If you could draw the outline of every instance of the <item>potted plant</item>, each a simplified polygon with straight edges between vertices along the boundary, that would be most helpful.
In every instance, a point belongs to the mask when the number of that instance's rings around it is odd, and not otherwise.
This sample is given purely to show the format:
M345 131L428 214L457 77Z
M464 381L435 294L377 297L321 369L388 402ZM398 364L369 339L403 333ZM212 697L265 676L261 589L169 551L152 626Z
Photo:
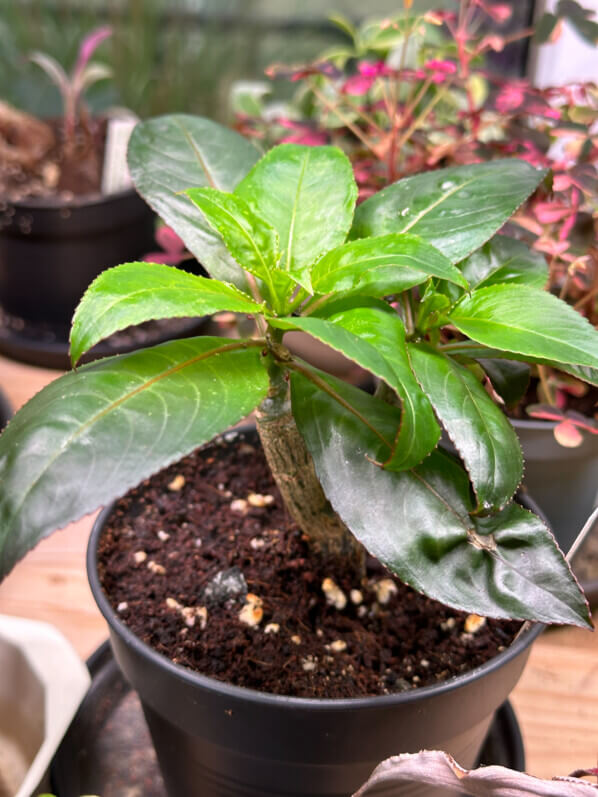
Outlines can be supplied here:
M298 87L290 104L267 104L268 86L258 96L235 95L239 129L265 143L337 144L351 157L362 200L400 177L440 167L513 156L552 170L553 181L537 190L518 210L505 232L528 243L533 251L497 238L472 257L469 274L480 286L502 270L501 279L508 279L504 261L527 259L526 277L514 273L512 279L533 281L571 304L596 326L596 282L598 275L593 222L597 181L595 124L598 113L596 84L584 83L538 89L524 79L497 75L491 64L513 42L532 38L537 43L556 38L565 20L593 45L595 24L577 3L558 3L554 14L544 14L532 28L505 31L515 5L467 1L461 4L459 13L443 10L415 13L409 9L384 20L368 19L357 28L341 17L335 20L347 36L347 45L325 52L313 64L293 67L275 64L269 71L271 78L292 78ZM587 373L581 382L570 373L535 364L503 365L501 370L489 362L487 376L498 394L520 437L526 460L525 485L542 505L564 550L568 550L595 503L598 474L598 423L595 417L596 375ZM558 496L561 486L572 499L564 505Z
M110 28L102 27L88 34L82 42L76 62L69 75L50 55L37 52L30 56L59 88L63 103L63 117L58 120L39 120L4 103L0 104L0 200L0 302L4 316L3 350L10 355L47 359L44 364L56 367L52 351L39 353L34 350L46 342L62 341L63 357L68 365L68 327L77 302L85 288L101 269L138 257L153 248L153 215L127 182L122 134L133 122L92 116L83 101L84 92L96 81L110 76L110 70L103 64L90 60L97 47L111 34ZM22 332L23 327L32 328L29 336ZM118 160L119 146L123 154Z
M388 751L442 746L470 766L495 710L515 683L538 625L508 643L517 627L499 629L494 655L480 667L443 682L442 668L419 690L435 649L416 652L408 682L394 671L407 656L376 652L375 677L381 695L340 698L289 696L295 675L342 689L359 681L351 656L378 642L371 631L401 616L418 591L451 607L425 636L437 645L447 632L461 648L493 617L591 625L587 604L551 535L540 518L512 501L524 467L515 432L485 391L468 350L451 350L450 331L456 328L488 356L531 359L575 367L597 368L596 331L564 302L528 285L499 283L472 290L458 264L492 237L543 178L545 173L515 159L464 167L404 179L355 208L357 190L350 163L338 149L282 145L257 161L245 139L208 121L180 115L143 122L133 133L128 160L138 189L213 275L210 280L160 264L128 263L103 272L89 288L76 311L71 336L72 360L118 328L150 318L228 311L255 315L258 336L235 340L207 337L175 342L84 366L56 380L20 411L1 438L0 574L4 574L39 538L129 489L167 464L171 468L124 499L108 521L106 512L92 534L89 573L96 599L108 619L117 661L140 695L170 794L350 794ZM161 648L175 623L175 660L220 630L230 642L217 641L201 662L249 665L253 676L270 668L253 644L277 647L284 660L274 669L275 683L294 665L286 695L264 693L187 669L154 650L129 629L149 609L149 629L140 633ZM284 345L285 331L301 329L345 354L380 379L376 397L301 363ZM264 461L250 435L226 430L256 408L257 428L276 488L264 478ZM294 603L282 622L266 590L276 582ZM227 532L217 530L196 493L205 480L208 503L228 518ZM187 591L164 579L186 557ZM105 566L117 536L127 548L119 553L116 575ZM220 482L221 458L233 457L231 486ZM459 457L438 447L443 424ZM225 436L187 461L177 460L223 432ZM371 225L393 220L397 230L378 235ZM263 575L242 574L250 560L266 567ZM135 579L127 601L117 593L131 573ZM415 589L407 596L384 568ZM452 303L443 287L456 285L460 296ZM199 185L181 190L181 182L197 176ZM351 629L349 643L341 638L344 623ZM117 585L107 597L100 583ZM150 504L143 491L158 492Z

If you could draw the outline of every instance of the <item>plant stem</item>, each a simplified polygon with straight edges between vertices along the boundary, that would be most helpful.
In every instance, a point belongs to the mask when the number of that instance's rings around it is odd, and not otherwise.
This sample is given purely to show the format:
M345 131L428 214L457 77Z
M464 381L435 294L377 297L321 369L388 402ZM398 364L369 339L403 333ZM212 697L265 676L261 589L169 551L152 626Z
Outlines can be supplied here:
M365 550L348 529L333 509L325 495L316 474L313 461L300 434L291 411L288 381L288 370L278 356L285 357L283 345L272 340L268 368L270 383L268 394L257 410L257 428L267 460L286 507L292 517L309 539L310 546L323 559L342 560L343 568L349 564L360 579L365 570Z

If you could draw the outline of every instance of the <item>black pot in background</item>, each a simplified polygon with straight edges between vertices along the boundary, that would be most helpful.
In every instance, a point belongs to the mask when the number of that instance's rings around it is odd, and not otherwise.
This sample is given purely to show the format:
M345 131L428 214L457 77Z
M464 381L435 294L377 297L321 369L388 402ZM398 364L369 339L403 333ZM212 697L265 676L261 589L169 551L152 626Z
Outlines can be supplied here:
M598 497L598 435L583 434L583 443L574 449L561 446L554 437L553 430L556 423L540 420L512 420L522 446L525 464L524 485L539 504L546 515L561 549L566 553L573 543L590 515Z
M75 198L67 203L52 199L28 199L1 204L0 219L0 305L10 314L24 319L69 324L75 308L86 288L103 269L125 262L136 260L154 248L154 216L150 209L134 190L130 189L112 195Z
M9 401L4 392L5 391L0 390L0 433L11 418L13 414L13 409Z
M348 797L363 783L380 760L399 753L431 749L446 750L467 769L474 765L496 710L505 701L521 675L532 642L544 628L540 624L527 628L508 648L486 664L462 676L440 684L393 695L350 699L317 699L277 696L227 684L176 665L138 639L121 621L108 602L98 579L96 554L99 540L113 507L106 508L96 520L90 539L87 557L88 575L94 597L109 625L111 644L120 669L139 695L170 797ZM404 797L428 797L429 789L419 786L403 787ZM376 795L391 797L391 792L381 790Z

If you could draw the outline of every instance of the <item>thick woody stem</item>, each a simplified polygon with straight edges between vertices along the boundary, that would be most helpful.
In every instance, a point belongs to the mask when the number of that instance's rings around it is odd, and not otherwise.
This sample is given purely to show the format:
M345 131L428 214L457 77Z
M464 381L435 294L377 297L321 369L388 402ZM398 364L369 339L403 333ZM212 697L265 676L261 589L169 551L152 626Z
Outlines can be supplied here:
M286 507L292 517L309 539L312 549L325 559L342 559L345 565L349 564L360 578L365 573L365 550L343 523L326 498L316 474L314 464L297 427L291 411L288 385L284 370L273 361L269 369L271 382L269 394L257 410L257 427L267 460Z

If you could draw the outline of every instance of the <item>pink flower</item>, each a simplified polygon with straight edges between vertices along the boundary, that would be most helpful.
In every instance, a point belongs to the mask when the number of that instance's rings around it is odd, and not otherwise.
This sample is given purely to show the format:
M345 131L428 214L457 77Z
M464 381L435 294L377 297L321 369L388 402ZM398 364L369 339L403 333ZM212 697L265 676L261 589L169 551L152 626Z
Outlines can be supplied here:
M441 60L433 59L425 63L424 69L431 73L431 78L433 83L438 84L444 82L448 75L455 73L457 68L453 62L446 60Z
M281 117L276 121L283 127L295 131L292 135L289 135L281 139L280 143L294 143L309 146L319 146L327 143L327 138L325 133L314 130L307 125L302 123L293 121L285 117Z
M477 5L495 21L501 24L507 21L512 16L512 9L510 5L505 3L491 4L486 3L482 0L475 0L475 4Z
M573 184L570 176L566 174L555 174L553 180L553 191L564 191L568 189Z
M360 75L356 75L347 79L343 85L342 89L343 93L354 95L362 95L367 93L375 81L375 77L372 77Z
M545 224L550 224L561 220L569 216L572 211L570 207L562 203L546 201L536 203L534 207L534 214L540 223Z

